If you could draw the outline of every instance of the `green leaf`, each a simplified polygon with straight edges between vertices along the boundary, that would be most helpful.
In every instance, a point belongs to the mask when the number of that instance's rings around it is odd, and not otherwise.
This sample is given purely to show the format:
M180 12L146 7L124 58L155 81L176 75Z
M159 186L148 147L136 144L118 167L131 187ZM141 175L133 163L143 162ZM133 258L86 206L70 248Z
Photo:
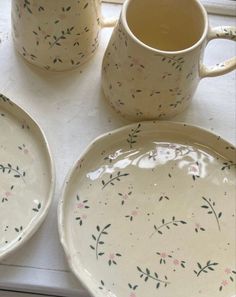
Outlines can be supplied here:
M105 226L104 229L104 230L109 228L111 225L112 224L109 224Z
M214 269L210 266L207 268L212 271L214 271Z

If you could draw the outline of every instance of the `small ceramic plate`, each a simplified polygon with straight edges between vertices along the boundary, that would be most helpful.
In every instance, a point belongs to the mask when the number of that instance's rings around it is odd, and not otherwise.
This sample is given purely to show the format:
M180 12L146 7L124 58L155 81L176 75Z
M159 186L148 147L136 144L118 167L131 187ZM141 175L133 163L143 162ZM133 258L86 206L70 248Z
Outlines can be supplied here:
M52 198L55 181L54 167L47 142L42 132L37 124L20 108L6 97L0 94L0 258L1 260L22 245L37 229L47 214Z
M145 122L131 125L102 136L93 142L74 167L67 178L59 206L59 228L61 240L71 268L74 273L86 286L95 297L150 297L154 296L177 297L230 297L235 296L236 228L235 222L236 172L235 147L215 135L199 128L172 122Z

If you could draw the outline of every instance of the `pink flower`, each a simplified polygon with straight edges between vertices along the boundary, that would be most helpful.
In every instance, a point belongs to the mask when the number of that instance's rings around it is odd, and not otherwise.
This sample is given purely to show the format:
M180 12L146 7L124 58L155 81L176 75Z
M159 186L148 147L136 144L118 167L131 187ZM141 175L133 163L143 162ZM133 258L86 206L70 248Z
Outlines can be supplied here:
M227 286L228 285L228 281L227 280L223 280L221 284L224 286Z
M161 258L166 258L167 256L168 255L164 252L160 254Z
M61 14L59 17L60 20L62 20L66 18L66 15L65 14Z
M198 223L195 223L196 228L200 229L199 228L202 226Z
M82 203L78 203L77 208L81 208L80 209L84 208L84 204Z
M136 295L133 291L130 295L130 297L136 297Z
M230 268L226 268L225 271L226 274L231 274L231 272L232 272Z
M135 65L140 65L140 61L136 58L133 58L132 60Z
M44 30L41 31L44 37L45 36L47 35L47 32Z
M174 258L173 264L177 266L179 265L179 260L175 259Z
M115 254L114 253L110 253L109 258L110 260L114 260L115 256Z
M128 194L123 194L123 197L126 201L129 197Z
M11 196L11 192L7 191L6 193L5 191L5 196L7 197Z
M190 166L190 171L195 172L195 173L198 172L198 167L194 166L196 165L191 165L193 166Z
M137 210L133 210L135 211L132 211L131 215L132 213L132 216L137 216L138 215L138 211Z

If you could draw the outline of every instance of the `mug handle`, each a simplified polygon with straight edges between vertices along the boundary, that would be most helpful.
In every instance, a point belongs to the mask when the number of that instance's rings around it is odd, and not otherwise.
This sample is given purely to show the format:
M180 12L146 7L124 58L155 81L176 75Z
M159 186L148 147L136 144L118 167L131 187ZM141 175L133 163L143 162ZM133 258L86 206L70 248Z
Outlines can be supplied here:
M227 60L219 64L209 67L208 67L203 64L200 65L200 78L211 77L213 77L225 74L231 71L236 69L236 57ZM234 41L236 41L236 27L228 26L219 26L217 27L211 28L208 35L208 41L212 41L211 40L220 38L221 39L226 39Z

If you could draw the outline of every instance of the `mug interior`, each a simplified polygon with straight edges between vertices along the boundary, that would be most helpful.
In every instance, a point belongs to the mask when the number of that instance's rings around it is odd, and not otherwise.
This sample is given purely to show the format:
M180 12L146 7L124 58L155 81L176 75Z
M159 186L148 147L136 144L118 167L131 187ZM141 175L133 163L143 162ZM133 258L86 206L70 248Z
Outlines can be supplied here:
M158 49L164 51L180 51L189 48L199 41L203 35L206 22L204 15L204 11L200 4L195 0L130 0L128 3L126 13L126 18L127 24L132 33L143 43L155 49Z

